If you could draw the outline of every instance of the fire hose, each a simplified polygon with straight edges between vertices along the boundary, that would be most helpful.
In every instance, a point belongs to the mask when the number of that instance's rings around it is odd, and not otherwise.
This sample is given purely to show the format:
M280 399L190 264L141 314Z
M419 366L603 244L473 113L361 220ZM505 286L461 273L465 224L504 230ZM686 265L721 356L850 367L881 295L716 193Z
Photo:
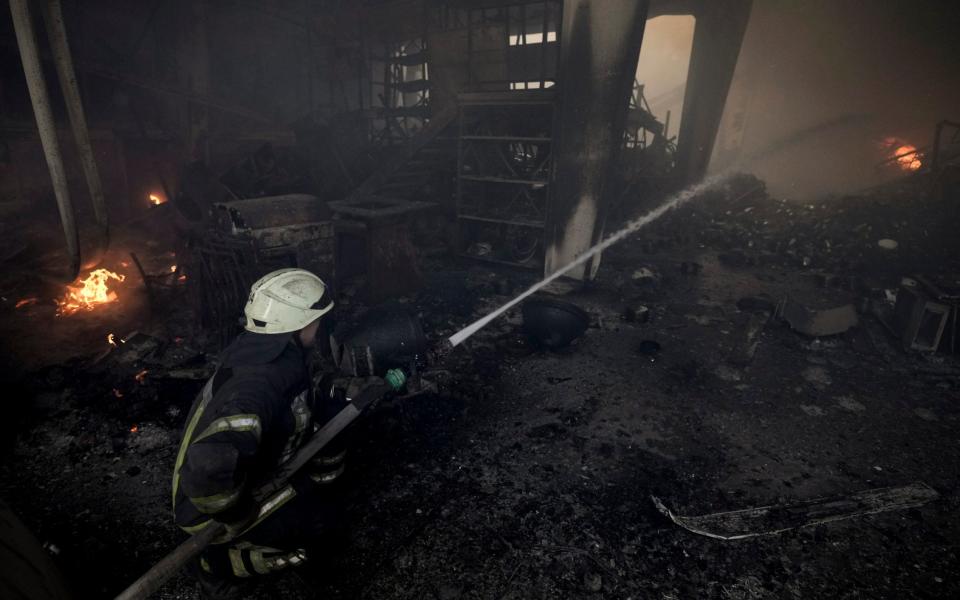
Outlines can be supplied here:
M394 388L388 380L367 387L344 408L313 435L310 439L288 462L284 463L273 479L257 488L252 496L259 505L285 486L289 479L363 412L367 408L373 404ZM155 592L170 578L190 561L198 556L207 546L225 532L223 524L214 523L192 536L172 551L132 584L116 596L115 600L129 600L147 597Z

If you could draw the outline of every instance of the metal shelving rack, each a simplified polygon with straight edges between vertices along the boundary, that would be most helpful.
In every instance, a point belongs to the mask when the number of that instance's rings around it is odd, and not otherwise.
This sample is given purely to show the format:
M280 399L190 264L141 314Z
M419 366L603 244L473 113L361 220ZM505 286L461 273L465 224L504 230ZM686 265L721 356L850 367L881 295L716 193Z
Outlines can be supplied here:
M499 263L537 268L542 267L544 227L552 170L552 131L554 96L552 89L538 90L463 93L458 96L459 116L457 183L457 204L459 251L464 256Z

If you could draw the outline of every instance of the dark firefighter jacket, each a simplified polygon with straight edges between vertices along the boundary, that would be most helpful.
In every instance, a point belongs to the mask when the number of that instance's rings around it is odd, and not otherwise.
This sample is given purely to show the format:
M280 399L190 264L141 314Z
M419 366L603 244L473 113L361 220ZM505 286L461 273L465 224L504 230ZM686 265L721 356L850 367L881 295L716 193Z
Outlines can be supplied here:
M175 466L173 481L173 504L176 523L188 533L195 533L215 520L227 524L247 521L256 510L256 517L245 529L250 529L295 496L294 486L287 486L259 506L254 506L251 494L253 487L264 482L309 439L310 435L343 408L347 400L343 394L325 394L319 403L311 393L305 353L289 334L281 336L256 334L244 332L225 350L218 370L208 382L191 409ZM308 470L311 479L320 485L334 480L343 470L345 449L336 438L313 462Z

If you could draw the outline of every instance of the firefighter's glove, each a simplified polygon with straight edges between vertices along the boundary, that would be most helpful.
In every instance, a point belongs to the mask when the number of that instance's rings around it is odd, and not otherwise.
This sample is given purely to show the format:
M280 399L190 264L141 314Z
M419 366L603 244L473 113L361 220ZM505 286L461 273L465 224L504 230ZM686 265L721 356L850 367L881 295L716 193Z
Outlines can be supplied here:
M388 370L384 377L384 379L394 391L398 391L402 389L406 383L407 379L403 370L398 368Z

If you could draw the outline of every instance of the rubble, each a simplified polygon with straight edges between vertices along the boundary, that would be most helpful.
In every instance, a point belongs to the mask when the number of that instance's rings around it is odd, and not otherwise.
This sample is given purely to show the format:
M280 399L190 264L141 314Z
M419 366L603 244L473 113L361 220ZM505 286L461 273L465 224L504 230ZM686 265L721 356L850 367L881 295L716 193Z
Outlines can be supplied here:
M768 296L764 295L745 297L738 300L736 305L739 310L749 312L761 312L774 313L777 307L777 302Z
M650 310L648 307L641 305L635 306L628 306L623 310L622 317L624 321L632 323L638 323L642 324L648 322L650 317Z
M862 403L851 397L847 396L842 396L837 398L837 405L849 411L856 413L860 413L866 411L866 406Z
M951 313L955 313L955 307L935 301L914 283L902 285L897 294L892 316L887 324L899 337L905 347L914 350L929 352L935 352L939 347Z
M899 245L897 241L890 239L879 239L877 245L881 248L887 250L896 250Z
M827 369L823 367L809 367L802 372L803 379L811 384L816 388L822 390L828 388L833 382Z
M652 270L646 267L639 268L632 273L631 278L635 284L639 286L652 285L659 281L659 275Z
M918 507L939 498L940 494L924 483L918 482L907 486L869 490L848 495L819 499L788 505L775 505L690 517L677 515L655 496L650 497L658 510L675 523L693 533L712 538L728 541L782 533L794 529L828 523L869 515Z
M837 307L820 310L813 310L794 300L786 298L778 305L777 316L787 322L793 329L810 337L819 337L837 335L843 333L856 326L859 320L855 307L851 303Z
M661 344L654 340L642 340L637 347L637 353L651 357L650 360L654 360L653 356L657 354L661 349Z

